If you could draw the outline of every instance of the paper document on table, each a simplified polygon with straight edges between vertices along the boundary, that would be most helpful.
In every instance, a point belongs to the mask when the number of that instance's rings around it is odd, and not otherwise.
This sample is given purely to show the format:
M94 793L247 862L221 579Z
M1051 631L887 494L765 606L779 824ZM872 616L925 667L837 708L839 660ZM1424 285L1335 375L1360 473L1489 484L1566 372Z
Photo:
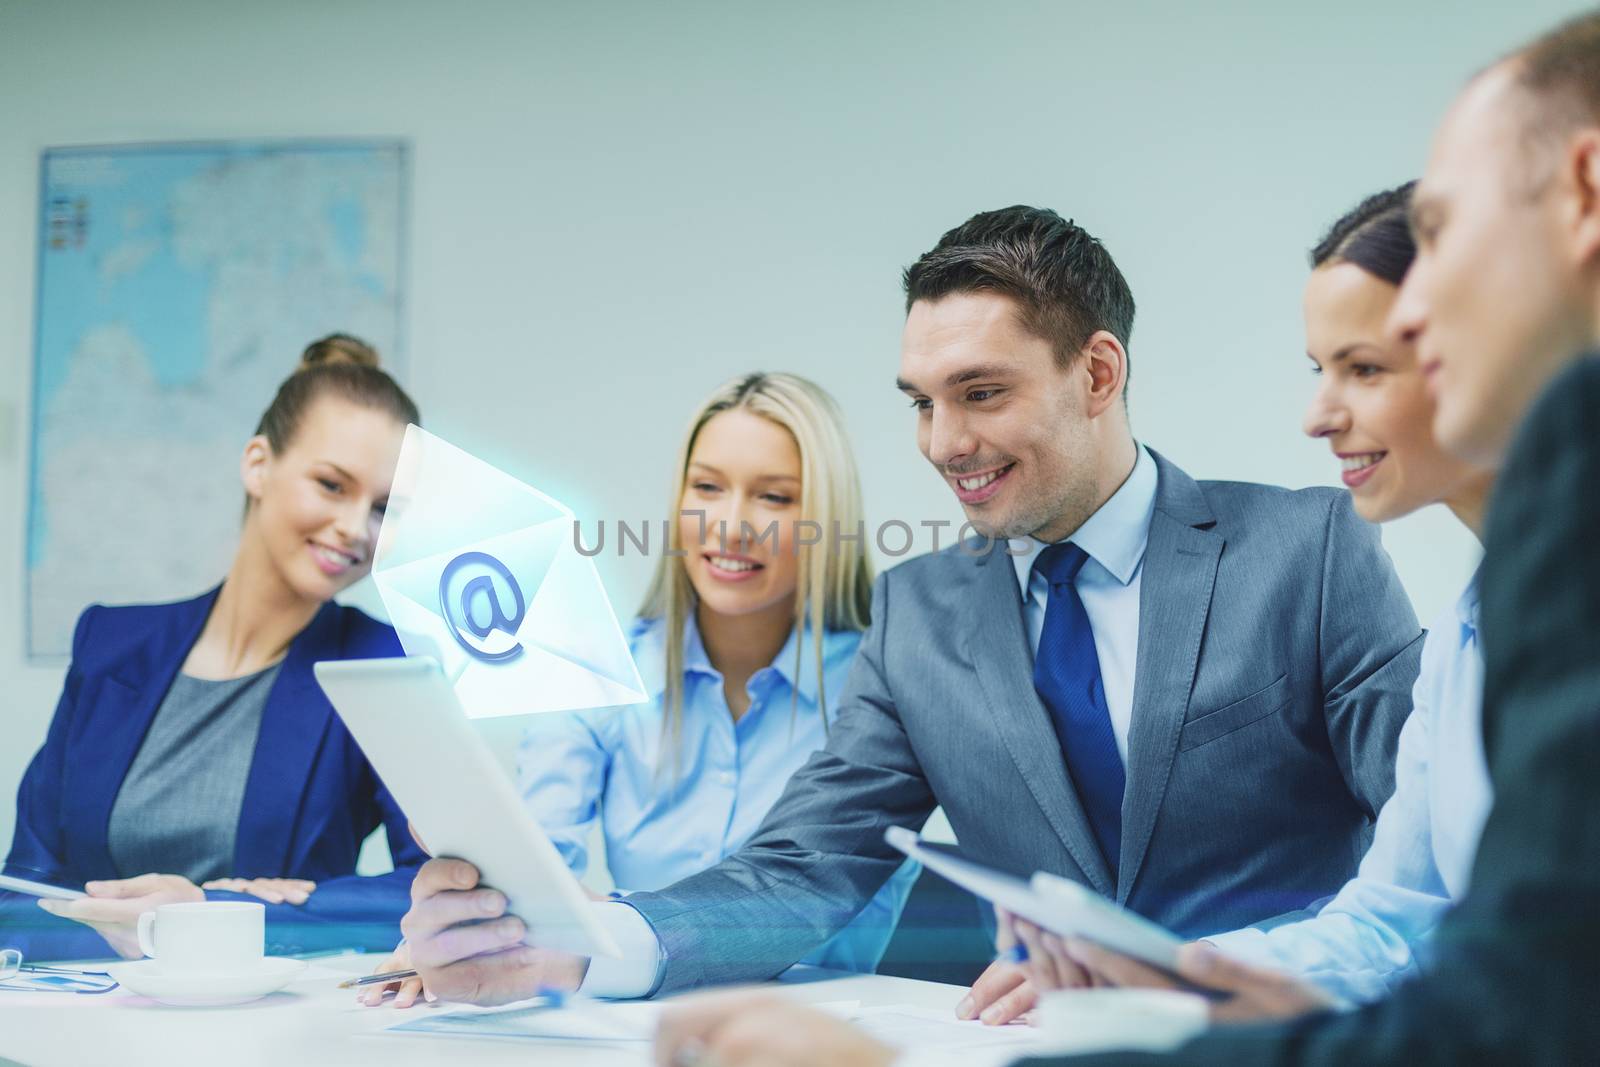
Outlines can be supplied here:
M544 1001L487 1009L467 1008L409 1020L386 1028L386 1032L501 1037L557 1041L588 1041L612 1043L647 1043L653 1039L665 1004L653 1001L605 1001L576 998L557 1008ZM812 1006L847 1019L854 1019L860 1011L860 1001L837 1001Z
M558 1008L544 1003L533 1006L487 1009L467 1009L425 1016L386 1028L386 1032L488 1036L565 1041L648 1042L653 1038L661 1010L660 1003L633 1001L625 1002L575 1001Z

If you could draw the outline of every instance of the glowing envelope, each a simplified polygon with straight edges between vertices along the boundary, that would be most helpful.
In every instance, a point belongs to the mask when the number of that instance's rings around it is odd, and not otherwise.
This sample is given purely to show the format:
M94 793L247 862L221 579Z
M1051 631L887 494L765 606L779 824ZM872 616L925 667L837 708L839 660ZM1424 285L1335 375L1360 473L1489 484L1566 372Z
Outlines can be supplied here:
M468 717L478 718L637 703L648 699L615 615L592 562L573 547L574 514L562 504L414 425L407 427L392 491L374 554L373 579L407 655L433 656L441 665Z

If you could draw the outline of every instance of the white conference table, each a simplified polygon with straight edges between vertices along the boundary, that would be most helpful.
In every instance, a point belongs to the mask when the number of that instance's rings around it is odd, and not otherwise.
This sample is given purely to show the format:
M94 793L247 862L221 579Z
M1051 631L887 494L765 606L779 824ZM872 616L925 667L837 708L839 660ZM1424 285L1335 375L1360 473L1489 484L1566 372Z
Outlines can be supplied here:
M370 973L381 957L355 954L309 961L308 975L281 992L253 1003L231 1008L181 1008L164 1006L121 989L102 995L0 992L0 1058L33 1067L79 1067L88 1063L123 1067L182 1067L197 1064L231 1067L319 1067L324 1064L366 1064L394 1067L428 1064L560 1067L570 1064L640 1064L650 1062L647 1045L383 1033L384 1028L423 1013L452 1010L445 1005L421 1005L400 1013L388 1005L371 1009L356 1003L354 991L334 988L342 977ZM863 1007L897 1004L952 1012L965 988L880 975L854 975L798 967L767 988L810 1003L859 1001Z

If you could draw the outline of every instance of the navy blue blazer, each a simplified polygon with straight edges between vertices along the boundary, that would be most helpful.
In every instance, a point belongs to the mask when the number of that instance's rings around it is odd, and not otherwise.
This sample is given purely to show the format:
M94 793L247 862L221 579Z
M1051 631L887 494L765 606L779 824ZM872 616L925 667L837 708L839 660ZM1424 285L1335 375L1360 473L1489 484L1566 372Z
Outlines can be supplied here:
M232 876L302 878L319 883L306 905L267 905L269 952L285 953L343 947L391 949L399 938L398 921L409 905L410 882L425 856L410 835L406 819L313 679L312 664L322 660L386 657L403 654L393 630L355 609L328 602L292 642L266 702L240 814ZM69 672L44 744L25 772L18 794L15 835L5 868L6 874L66 884L119 877L106 844L113 803L157 710L203 627L219 590L198 598L173 604L87 608L77 622ZM17 947L32 959L104 957L109 947L85 925L48 915L29 898L0 892L0 947ZM388 875L361 878L353 873L363 840L382 823L397 869ZM207 891L210 899L254 900L238 894Z

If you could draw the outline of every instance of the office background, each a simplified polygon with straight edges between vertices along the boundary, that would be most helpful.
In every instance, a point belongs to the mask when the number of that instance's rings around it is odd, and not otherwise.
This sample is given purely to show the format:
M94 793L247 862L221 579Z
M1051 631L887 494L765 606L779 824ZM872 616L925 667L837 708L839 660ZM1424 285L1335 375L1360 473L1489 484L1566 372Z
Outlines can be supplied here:
M899 270L970 213L1019 202L1052 206L1104 239L1129 279L1141 308L1132 340L1131 408L1136 435L1197 475L1301 485L1337 483L1336 463L1298 430L1310 389L1298 307L1307 250L1329 221L1365 194L1416 175L1429 131L1460 82L1509 44L1582 7L1574 2L1350 3L1316 9L1261 2L807 3L277 2L273 4L0 0L0 692L0 842L10 842L15 784L43 735L65 667L24 662L21 603L39 150L50 145L229 138L401 136L413 147L406 330L411 388L431 429L580 508L588 519L657 519L667 513L668 464L690 410L718 380L749 369L798 370L830 389L843 406L863 472L870 522L961 519L955 500L915 450L913 413L893 387L900 320ZM1423 618L1448 603L1477 560L1471 539L1438 509L1386 528L1384 539ZM609 550L597 563L621 615L635 607L651 562Z

